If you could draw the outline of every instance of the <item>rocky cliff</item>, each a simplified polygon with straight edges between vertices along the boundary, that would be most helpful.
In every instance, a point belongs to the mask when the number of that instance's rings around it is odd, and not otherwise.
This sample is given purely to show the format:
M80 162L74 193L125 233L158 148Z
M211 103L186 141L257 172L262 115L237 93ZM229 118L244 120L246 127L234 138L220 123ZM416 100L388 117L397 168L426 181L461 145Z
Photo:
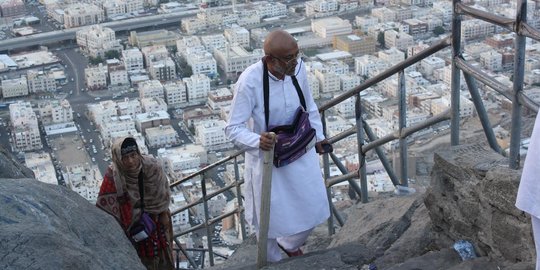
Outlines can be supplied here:
M42 183L34 179L24 177L33 177L32 172L19 164L7 153L0 150L0 269L18 270L45 269L53 270L62 269L145 269L131 244L114 218L99 209L74 192L64 187Z

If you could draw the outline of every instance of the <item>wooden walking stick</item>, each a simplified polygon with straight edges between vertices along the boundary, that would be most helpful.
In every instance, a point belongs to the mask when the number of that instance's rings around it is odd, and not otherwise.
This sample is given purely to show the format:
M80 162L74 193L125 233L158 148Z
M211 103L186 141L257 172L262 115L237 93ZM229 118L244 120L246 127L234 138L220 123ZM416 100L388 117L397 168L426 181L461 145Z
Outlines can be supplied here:
M257 263L257 270L267 265L267 246L269 226L271 193L271 189L272 171L273 165L274 145L269 151L264 151L263 175L262 179L261 190L261 202L259 222L260 227L259 228L258 246ZM275 141L275 133L271 132L269 133Z

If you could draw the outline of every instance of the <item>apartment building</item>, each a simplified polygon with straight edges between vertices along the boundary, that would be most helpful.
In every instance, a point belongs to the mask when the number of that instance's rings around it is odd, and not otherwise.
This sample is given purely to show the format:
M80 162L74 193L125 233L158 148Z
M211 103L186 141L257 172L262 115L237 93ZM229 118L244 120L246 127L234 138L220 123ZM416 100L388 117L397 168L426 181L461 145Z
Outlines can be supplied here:
M486 69L490 71L496 72L502 70L502 54L494 50L489 50L480 54L480 64Z
M84 69L85 73L85 76L86 84L89 90L95 90L106 89L108 82L107 84L108 71L107 66L103 66L101 63L97 66L92 67L88 67Z
M143 134L145 134L146 129L150 128L155 127L170 125L170 118L169 114L165 111L159 111L155 112L144 113L137 115L135 119L135 123L137 130Z
M250 35L249 31L245 28L237 25L233 25L229 28L224 29L224 36L229 43L232 44L236 44L245 48L249 48L250 46Z
M391 65L391 66L396 64L404 60L405 60L405 56L404 52L401 51L394 47L389 49L381 51L378 52L378 56L380 59L385 61Z
M38 104L38 111L41 120L43 124L47 124L68 123L73 121L73 113L72 108L68 100L65 99L61 100L49 100Z
M330 17L328 18L319 19L315 20L312 20L311 26L311 30L318 36L322 38L327 38L342 35L352 34L352 27L351 23L347 20L342 19L338 17Z
M206 20L198 18L190 17L181 20L181 25L182 29L186 34L191 35L196 33L207 28L207 25Z
M151 62L155 61L164 60L168 58L169 58L169 53L165 45L155 45L153 46L149 46L143 47L141 48L141 52L143 55L145 64L148 68Z
M106 122L110 118L118 115L117 106L116 102L110 100L106 100L100 102L96 104L88 104L87 107L89 112L89 116L91 120L95 123L98 128L101 127L102 123Z
M164 81L168 81L176 79L176 65L173 60L169 56L165 59L157 60L151 60L148 65L148 69L151 79L155 80Z
M108 65L109 83L109 85L114 86L130 85L129 84L129 79L127 71L124 65L122 64L118 64L116 65Z
M42 149L43 147L41 140L37 117L30 102L24 102L20 101L9 105L9 111L11 124L13 128L11 133L12 147L14 151L29 151Z
M374 53L376 50L376 43L375 39L369 36L361 36L350 34L352 35L346 35L334 36L333 41L333 47L334 49L348 52L353 55L357 56Z
M121 116L131 116L132 118L136 117L134 116L143 112L142 109L141 103L138 99L134 99L124 98L124 100L120 101L117 102L117 107L118 115Z
M232 102L233 96L233 95L230 89L226 88L219 88L217 89L209 92L208 94L208 98L207 103L209 108L215 111L217 111L221 110L221 108L230 106Z
M396 11L392 10L387 7L383 6L384 7L377 8L373 8L371 11L371 16L378 19L378 22L381 23L396 21Z
M147 128L145 132L146 141L150 148L169 147L175 145L179 143L179 137L177 133L171 125L162 126L157 127Z
M107 142L112 140L115 134L126 132L135 132L135 126L134 119L129 115L125 115L121 116L112 116L107 119L107 121L103 121L100 127L100 131L104 142Z
M431 77L436 69L440 69L444 67L446 65L444 60L441 58L435 56L431 56L420 61L419 70L424 76L429 77Z
M344 74L339 76L340 81L340 85L341 91L347 91L352 89L355 87L360 85L362 81L361 77L353 73L347 73L349 74Z
M79 3L75 4L71 4L64 10L63 14L64 28L71 28L78 27L86 25L92 25L97 24L104 21L105 18L103 10L94 4Z
M168 82L163 85L165 94L165 99L169 107L174 107L185 104L188 102L187 97L188 99L187 94L186 87L183 81L182 80L178 80L173 82Z
M163 86L160 81L156 80L147 80L149 81L144 81L139 84L139 97L142 101L143 98L152 98L156 97L159 98L164 99L164 91Z
M425 35L428 31L428 24L425 22L421 20L417 19L406 19L408 20L403 20L403 24L407 25L409 32L408 32L411 36L416 37Z
M110 28L99 25L91 25L80 30L76 32L76 41L80 48L90 56L95 57L104 57L106 52L112 50L121 51L123 48L119 40L116 39L115 32Z
M252 64L258 61L264 56L264 52L260 49L256 49L251 52L246 51L245 49L239 46L227 46L222 49L216 49L214 52L214 56L217 62L223 70L227 73L234 73L243 71Z
M339 5L337 0L314 0L312 1L306 1L304 5L305 6L305 10L306 16L311 17L321 17L330 15L335 14L338 10Z
M12 17L21 17L25 15L26 13L26 7L23 1L24 0L5 0L0 3L0 7L1 17L7 18Z
M191 77L182 79L185 84L188 98L188 102L203 102L207 100L208 94L210 90L210 79L205 75L200 74L198 75L192 75Z
M142 108L145 113L161 111L166 111L167 109L167 103L161 98L153 97L155 98L145 98L141 99L141 104Z
M287 15L287 7L285 4L278 2L257 2L257 4L255 8L259 15L261 19L264 18L283 16Z
M320 85L319 81L316 76L313 72L308 72L307 74L307 78L309 86L309 87L311 90L313 98L316 99L320 98Z
M206 51L199 53L195 53L187 54L186 59L187 63L191 68L193 75L197 75L201 74L206 75L210 77L213 77L217 75L217 63L212 54Z
M141 51L137 48L133 48L126 50L122 51L122 58L127 71L130 72L136 71L145 69L144 68L144 64L143 55Z
M205 147L220 145L228 142L228 139L226 138L225 131L226 122L223 120L210 120L201 123L195 127L195 135L196 141Z
M394 47L402 51L406 51L410 46L414 46L414 40L412 36L408 34L402 32L398 32L394 30L389 30L384 32L385 47L388 48L392 48Z
M227 41L226 37L222 34L213 34L215 35L210 35L202 36L201 38L202 44L206 49L207 51L212 52L216 49L221 49L226 47Z
M44 71L36 70L27 70L27 81L28 89L29 93L33 93L52 92L56 91L57 86L56 81L52 73L49 72L45 73Z
M324 93L325 94L330 94L335 92L340 91L340 80L339 75L334 72L329 70L330 69L322 68L324 69L319 69L314 71L314 76L318 79L320 87L320 92Z
M135 47L141 48L154 45L159 45L171 47L176 45L176 41L180 37L174 32L163 29L159 29L161 30L157 30L141 32L131 31L128 40L131 45Z
M27 96L29 93L28 84L26 76L25 77L24 75L19 78L10 79L6 79L1 81L2 97L5 98L10 98L14 97Z
M464 41L480 38L484 38L492 35L495 31L495 25L491 23L476 19L462 21L461 30L461 39Z

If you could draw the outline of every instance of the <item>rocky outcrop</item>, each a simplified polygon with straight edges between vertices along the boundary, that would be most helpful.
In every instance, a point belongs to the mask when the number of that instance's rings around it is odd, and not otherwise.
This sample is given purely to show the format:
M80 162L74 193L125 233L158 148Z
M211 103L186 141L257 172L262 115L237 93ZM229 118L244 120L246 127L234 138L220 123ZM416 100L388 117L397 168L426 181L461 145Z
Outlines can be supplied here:
M476 252L481 256L487 256L512 262L532 261L535 256L535 251L532 237L529 217L517 209L514 205L521 172L509 169L505 158L494 152L479 145L456 146L446 151L436 153L434 158L435 162L432 172L431 184L426 195L425 203L437 234L437 242L439 246L449 246L457 240L462 239L468 240L475 245Z
M45 270L68 269L145 269L138 257L137 253L119 225L114 218L91 204L78 194L64 187L42 183L37 180L23 177L33 177L32 172L17 162L9 153L0 150L0 268L13 270L22 269L26 270L39 269Z
M0 178L34 178L34 174L31 170L24 166L19 163L7 150L0 146Z

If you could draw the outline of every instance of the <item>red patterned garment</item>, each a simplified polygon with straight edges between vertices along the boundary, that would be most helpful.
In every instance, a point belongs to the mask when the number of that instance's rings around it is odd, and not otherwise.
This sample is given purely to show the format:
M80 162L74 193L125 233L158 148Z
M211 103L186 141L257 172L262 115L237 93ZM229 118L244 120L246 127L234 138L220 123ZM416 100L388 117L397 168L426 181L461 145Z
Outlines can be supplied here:
M133 206L126 193L119 197L114 181L112 169L109 167L104 177L96 203L97 207L112 215L119 223L128 237L129 237L129 229L132 223L132 214ZM137 250L139 257L144 258L167 257L172 239L169 240L169 232L168 228L172 227L170 222L171 220L169 212L165 212L158 215L151 214L152 219L157 224L156 229L149 237L149 238L138 243L132 242Z

